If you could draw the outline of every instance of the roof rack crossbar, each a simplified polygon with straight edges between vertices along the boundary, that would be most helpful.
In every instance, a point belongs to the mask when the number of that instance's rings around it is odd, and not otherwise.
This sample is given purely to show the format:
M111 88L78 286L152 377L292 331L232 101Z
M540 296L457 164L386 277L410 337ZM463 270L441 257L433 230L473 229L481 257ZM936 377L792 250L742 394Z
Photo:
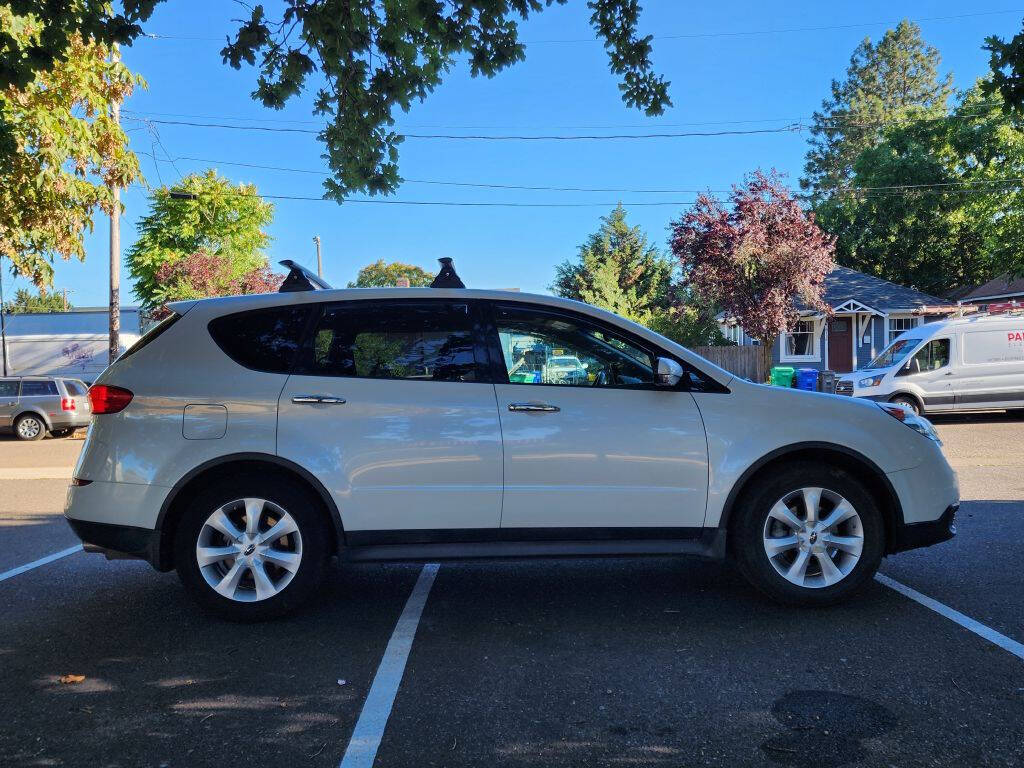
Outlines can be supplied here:
M279 264L289 269L289 273L279 288L279 292L290 292L320 290L330 290L331 286L320 277L293 260L287 259L279 262Z

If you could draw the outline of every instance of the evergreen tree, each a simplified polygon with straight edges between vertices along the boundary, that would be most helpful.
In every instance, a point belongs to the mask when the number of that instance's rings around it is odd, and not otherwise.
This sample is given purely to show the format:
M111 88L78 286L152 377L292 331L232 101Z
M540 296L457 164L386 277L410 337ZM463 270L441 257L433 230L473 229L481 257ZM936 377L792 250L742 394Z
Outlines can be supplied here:
M844 81L832 81L832 96L823 102L821 111L815 112L802 187L810 191L815 202L831 188L847 186L852 175L854 162L860 154L878 143L887 124L912 119L941 117L945 115L948 100L952 93L952 75L939 78L940 56L937 50L922 41L920 27L905 19L894 29L888 30L876 45L866 38L852 54Z
M673 263L650 244L640 227L629 227L625 210L620 203L609 216L602 217L602 226L581 246L576 260L566 260L556 267L556 279L550 287L557 295L578 300L604 308L640 324L649 325L655 313L669 305Z

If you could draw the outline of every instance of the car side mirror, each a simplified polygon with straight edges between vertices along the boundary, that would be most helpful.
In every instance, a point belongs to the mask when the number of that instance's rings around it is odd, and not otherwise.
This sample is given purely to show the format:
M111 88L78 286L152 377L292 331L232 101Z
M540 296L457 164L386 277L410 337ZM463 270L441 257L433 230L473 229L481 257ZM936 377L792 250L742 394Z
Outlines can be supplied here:
M683 368L678 362L672 359L663 357L657 358L656 380L657 386L671 387L675 387L683 376Z

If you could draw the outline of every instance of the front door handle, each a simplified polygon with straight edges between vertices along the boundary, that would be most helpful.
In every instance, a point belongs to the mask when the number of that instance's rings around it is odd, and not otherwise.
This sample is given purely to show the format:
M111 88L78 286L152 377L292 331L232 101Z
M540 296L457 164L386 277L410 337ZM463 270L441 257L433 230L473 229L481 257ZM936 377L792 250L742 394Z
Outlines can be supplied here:
M512 412L558 412L561 410L558 406L542 403L509 403L508 410Z
M347 402L344 398L322 395L302 395L292 397L292 403L297 404L344 404Z

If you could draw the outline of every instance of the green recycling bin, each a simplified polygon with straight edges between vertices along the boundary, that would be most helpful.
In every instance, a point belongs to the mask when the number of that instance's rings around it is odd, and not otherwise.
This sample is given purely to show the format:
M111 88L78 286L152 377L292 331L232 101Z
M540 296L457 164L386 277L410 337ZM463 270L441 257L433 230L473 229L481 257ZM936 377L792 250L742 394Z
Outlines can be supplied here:
M770 380L772 385L783 387L792 387L795 370L792 366L773 366L771 370L771 376Z

